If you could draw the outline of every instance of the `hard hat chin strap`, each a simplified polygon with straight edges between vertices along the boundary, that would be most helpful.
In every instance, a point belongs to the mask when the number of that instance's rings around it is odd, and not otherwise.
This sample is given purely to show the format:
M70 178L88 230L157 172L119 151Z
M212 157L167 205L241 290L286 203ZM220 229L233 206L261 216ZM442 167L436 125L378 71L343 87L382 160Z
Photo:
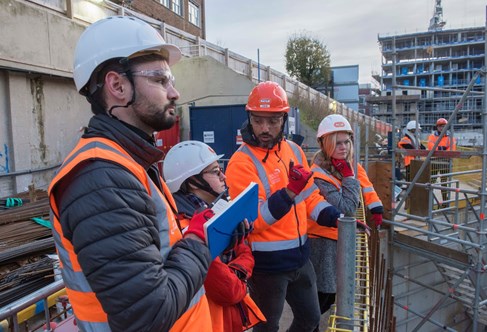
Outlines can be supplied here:
M114 105L108 109L107 113L108 113L110 117L112 117L116 118L112 113L113 109L118 107L125 108L129 107L131 105L135 102L136 97L136 93L135 84L133 78L133 77L129 63L129 58L126 57L119 60L120 64L122 64L124 68L123 72L129 81L131 85L132 89L132 96L131 100L124 105Z
M188 179L188 182L193 185L202 190L207 192L216 198L216 197L220 195L220 193L218 193L214 190L212 188L207 181L203 178L202 174L198 174Z

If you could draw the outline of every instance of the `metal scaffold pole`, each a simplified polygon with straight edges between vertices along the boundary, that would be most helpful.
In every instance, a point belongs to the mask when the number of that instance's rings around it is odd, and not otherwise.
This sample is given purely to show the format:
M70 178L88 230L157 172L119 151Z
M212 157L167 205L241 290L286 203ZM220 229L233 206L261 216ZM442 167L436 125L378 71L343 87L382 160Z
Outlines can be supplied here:
M388 265L393 272L396 268L395 263L422 257L436 270L430 272L431 267L424 264L425 274L440 273L442 278L438 283L425 282L417 276L418 280L414 280L412 270L402 276L405 283L415 284L420 287L408 292L393 295L406 300L396 298L394 304L416 317L406 317L398 322L412 331L422 330L428 323L453 331L459 326L465 327L467 323L457 320L461 313L453 320L447 315L457 309L448 309L458 304L464 305L463 315L468 324L468 331L483 331L487 321L486 271L487 225L486 213L487 195L487 17L487 5L485 9L484 48L484 64L482 68L475 66L462 84L462 89L450 89L430 81L429 86L398 85L398 78L408 74L398 72L398 65L403 66L404 58L400 48L404 45L393 36L387 52L391 57L382 63L392 69L388 79L392 79L390 95L392 123L391 154L392 169L391 176L391 220L387 220L390 238ZM438 117L446 118L446 126L435 134L436 141L431 140L427 150L410 150L397 148L398 135L404 120L404 115L408 116L418 124L420 120L427 122L427 118L418 118L419 113L423 117L429 111L436 112ZM464 121L472 107L471 96L476 97L474 105L479 105L482 97L483 104L480 123L473 121L476 126L482 127L483 139L471 148L466 144L460 144L460 148L446 151L440 143L445 136L453 137L454 123ZM400 103L409 100L410 90L430 91L424 95L433 98L451 98L456 104L451 103L448 108L431 110L423 104L424 109L407 109ZM396 153L415 157L416 161L411 170L411 178L406 181L398 180L395 170L398 161ZM425 290L434 292L436 301L431 301L430 305L418 303L410 307L401 303L409 303L416 293ZM440 172L434 167L441 158L448 160L450 170ZM407 185L395 202L395 189L396 185ZM438 42L434 34L430 43L433 51ZM434 195L448 193L448 198L439 199ZM420 207L412 206L410 202L422 203ZM394 248L401 249L401 254L394 253ZM407 198L409 204L402 210ZM427 197L421 194L427 191ZM416 66L411 72L416 72ZM474 182L469 179L475 177Z

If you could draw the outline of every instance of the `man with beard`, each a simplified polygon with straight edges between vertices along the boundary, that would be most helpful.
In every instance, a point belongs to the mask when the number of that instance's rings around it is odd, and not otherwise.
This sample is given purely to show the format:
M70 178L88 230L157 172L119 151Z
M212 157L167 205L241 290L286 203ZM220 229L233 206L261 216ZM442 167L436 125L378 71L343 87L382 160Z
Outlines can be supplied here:
M181 52L176 46L167 44L157 31L141 20L131 17L108 17L93 24L82 34L75 49L74 78L77 90L88 99L94 114L78 144L65 160L51 184L49 191L54 238L61 263L61 271L80 331L210 331L211 327L208 303L202 286L211 260L209 251L204 241L203 223L214 214L209 209L197 214L190 220L188 229L183 237L175 218L176 206L169 190L159 175L155 164L163 155L154 145L153 132L170 128L175 123L175 103L179 96L169 67L181 59Z
M255 260L254 272L249 281L250 294L267 319L267 323L260 324L254 327L254 332L279 330L279 323L285 300L289 304L294 315L293 322L287 331L296 332L313 331L319 325L320 315L315 273L309 258L310 251L307 234L307 218L314 220L321 226L335 227L339 213L337 209L325 201L312 181L308 181L312 175L304 153L298 145L283 138L283 131L289 110L286 92L276 82L261 82L250 93L246 107L248 118L241 131L244 143L230 159L226 172L230 196L235 197L252 182L259 184L259 215L248 238Z

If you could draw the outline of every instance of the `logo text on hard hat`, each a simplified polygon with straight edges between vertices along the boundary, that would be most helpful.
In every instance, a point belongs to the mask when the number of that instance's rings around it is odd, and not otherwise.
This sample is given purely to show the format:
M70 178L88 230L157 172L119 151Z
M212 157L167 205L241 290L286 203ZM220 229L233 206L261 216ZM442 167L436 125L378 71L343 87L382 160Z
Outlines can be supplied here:
M335 122L334 125L334 127L338 128L345 127L345 123L343 122Z

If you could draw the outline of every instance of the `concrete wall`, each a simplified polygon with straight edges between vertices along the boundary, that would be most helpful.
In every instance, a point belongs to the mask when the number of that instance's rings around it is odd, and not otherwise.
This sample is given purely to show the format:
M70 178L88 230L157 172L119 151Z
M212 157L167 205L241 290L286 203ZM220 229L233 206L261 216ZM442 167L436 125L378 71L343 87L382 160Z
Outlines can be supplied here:
M88 103L75 90L71 72L74 46L76 41L83 30L84 26L51 12L39 9L23 2L13 1L0 1L0 24L2 32L0 38L0 114L0 197L27 190L31 183L37 188L47 189L55 168L73 147L80 133L79 128L86 125L91 113Z
M80 134L80 128L86 124L91 113L88 103L75 90L71 79L19 72L1 71L0 84L4 88L0 90L0 120L4 129L0 133L0 146L2 146L2 156L0 156L0 191L13 192L26 191L28 186L33 183L36 187L46 189L52 176L53 167L60 164L62 160L73 147ZM14 178L8 174L25 173ZM47 168L45 172L35 172Z
M0 1L0 41L0 66L4 67L29 70L31 71L52 74L71 78L72 56L76 42L84 28L81 24L77 24L69 19L50 11L42 10L28 3L11 0Z
M178 111L181 117L181 140L185 140L189 139L189 104L193 102L195 106L245 104L249 94L255 84L247 77L237 73L211 57L207 56L204 57L185 58L173 67L173 74L176 78L176 87L181 95Z

